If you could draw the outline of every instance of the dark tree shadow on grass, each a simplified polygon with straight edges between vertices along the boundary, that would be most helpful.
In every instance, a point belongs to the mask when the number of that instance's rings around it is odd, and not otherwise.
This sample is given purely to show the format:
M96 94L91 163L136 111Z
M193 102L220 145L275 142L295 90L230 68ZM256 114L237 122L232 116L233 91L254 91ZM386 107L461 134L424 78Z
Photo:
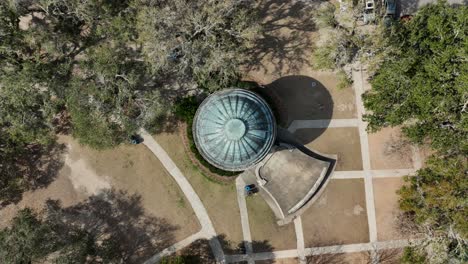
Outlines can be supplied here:
M164 260L172 260L178 257L184 261L181 263L190 264L215 264L216 261L211 249L210 244L211 241L207 239L199 239L180 251L173 255L166 258ZM237 262L229 262L232 263L246 263L247 257L245 250L244 241L236 245L229 241L224 234L216 237L220 243L224 251L225 255L245 255L242 257L246 260L241 260ZM258 250L260 252L272 252L275 250L268 241L252 241L252 243L254 250ZM170 261L167 263L171 263Z
M9 164L7 168L2 168L2 181L20 182L13 186L16 188L11 188L3 189L0 198L0 209L3 207L12 203L18 203L22 199L24 191L30 191L45 188L55 180L59 171L64 165L63 155L66 149L65 144L54 143L45 147L37 145L28 146L20 152L20 154L10 158L8 161L2 161Z
M91 197L86 201L70 207L65 208L61 207L60 202L56 200L47 200L46 209L48 220L54 223L59 223L57 227L62 229L64 233L71 232L77 228L89 233L104 245L111 245L111 250L112 258L120 263L142 263L153 255L175 242L173 232L178 228L171 224L167 220L145 214L144 210L141 205L141 197L137 195L130 195L122 191L109 190L103 193Z
M248 70L259 70L263 68L259 62L265 58L271 58L275 60L275 71L280 71L287 68L296 72L304 64L309 65L309 59L304 54L304 50L312 48L312 42L308 34L316 30L312 14L313 6L320 1L310 1L306 3L299 1L269 0L258 0L256 8L259 16L262 21L260 35L254 43L254 47L247 53L248 63L245 65Z

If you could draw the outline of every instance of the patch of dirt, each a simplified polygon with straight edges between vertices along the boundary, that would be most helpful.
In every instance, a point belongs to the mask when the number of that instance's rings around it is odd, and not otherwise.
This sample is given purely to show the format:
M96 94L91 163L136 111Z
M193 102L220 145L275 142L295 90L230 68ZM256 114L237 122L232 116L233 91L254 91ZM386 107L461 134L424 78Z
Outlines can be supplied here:
M168 220L176 229L174 233L175 240L179 241L200 230L200 226L194 213L188 202L176 183L166 171L160 162L144 145L130 146L121 146L110 150L98 151L81 145L70 137L59 137L59 142L67 145L68 152L64 156L65 164L54 181L48 187L25 193L22 200L17 204L10 205L0 211L0 227L6 226L15 215L18 210L28 207L38 210L42 209L48 199L60 200L62 207L69 207L84 201L89 197L99 194L106 190L113 189L123 190L141 197L142 206L146 213Z
M369 242L368 223L367 218L365 196L364 183L363 179L332 179L327 186L323 193L319 198L310 208L306 210L302 216L302 221L304 233L305 247L311 247L327 246L334 245L343 244L362 243Z
M369 134L369 144L371 167L373 169L379 170L384 169L406 169L413 168L413 160L411 146L409 142L402 137L400 128L394 127L396 128L384 128L378 132Z
M142 206L146 212L155 216L165 219L170 220L172 225L178 227L174 232L175 240L179 241L197 232L201 228L193 211L190 205L174 180L167 172L158 159L143 144L135 145L123 145L112 149L99 151L95 150L79 145L76 141L69 139L71 147L70 154L70 159L76 164L86 165L80 170L88 170L97 177L90 178L89 174L86 178L92 179L86 181L89 187L95 184L101 184L105 180L109 187L129 192L131 194L137 194L141 196ZM77 170L73 167L72 172Z
M208 212L216 231L223 240L223 248L226 253L240 253L238 248L242 243L243 239L240 218L240 214L237 201L237 193L234 182L226 184L221 184L213 181L209 178L203 175L199 168L194 165L190 160L187 154L181 139L181 135L177 133L161 133L154 136L155 138L168 154L191 184L194 189L199 196Z
M312 256L307 257L307 263L314 264L370 264L370 256L369 252L357 252L355 253L351 253L331 254L327 254Z
M55 180L45 188L29 191L24 193L21 201L16 204L11 204L0 210L0 228L3 228L9 225L10 221L15 217L18 211L27 207L31 208L39 212L44 207L45 203L48 199L60 200L62 205L66 207L74 205L84 200L88 197L87 193L75 189L72 182L69 177L70 173L70 169L68 166L64 166L59 172Z
M336 169L338 171L362 170L362 161L359 132L357 128L352 128L349 127L345 128L328 128L322 133L321 129L310 128L297 130L294 134L306 147L324 154L336 154L338 158ZM308 142L310 138L313 138L315 133L320 135L312 142Z
M256 264L295 264L299 263L297 258L287 258L283 259L267 260L255 261Z
M283 226L279 226L276 222L276 218L272 210L260 195L256 195L247 197L246 202L248 210L250 227L253 243L253 248L254 252L270 252L278 250L282 250L293 249L297 247L297 243L295 231L293 222Z
M399 195L395 192L403 186L404 182L402 178L374 178L373 180L374 196L376 212L377 232L378 241L392 240L408 238L398 227L399 223L398 218L400 212L398 203Z

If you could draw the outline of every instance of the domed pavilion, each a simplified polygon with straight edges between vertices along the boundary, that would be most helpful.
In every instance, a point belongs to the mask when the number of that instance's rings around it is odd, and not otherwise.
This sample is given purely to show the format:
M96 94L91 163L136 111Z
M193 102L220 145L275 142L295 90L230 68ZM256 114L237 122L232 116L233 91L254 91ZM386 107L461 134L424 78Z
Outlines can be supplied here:
M205 99L196 112L192 128L194 141L198 150L205 160L214 166L227 171L245 171L239 176L242 183L258 185L260 194L276 215L279 225L290 223L293 219L301 214L320 196L329 180L336 164L336 155L325 155L317 153L299 143L294 139L290 137L287 130L281 128L277 129L274 116L268 104L260 96L253 92L241 89L231 89L217 92Z
M193 122L193 135L196 146L203 158L214 166L227 171L243 171L253 166L265 158L270 151L275 141L276 135L276 122L272 111L264 99L263 99L255 93L244 89L231 89L214 93L204 100L198 109Z

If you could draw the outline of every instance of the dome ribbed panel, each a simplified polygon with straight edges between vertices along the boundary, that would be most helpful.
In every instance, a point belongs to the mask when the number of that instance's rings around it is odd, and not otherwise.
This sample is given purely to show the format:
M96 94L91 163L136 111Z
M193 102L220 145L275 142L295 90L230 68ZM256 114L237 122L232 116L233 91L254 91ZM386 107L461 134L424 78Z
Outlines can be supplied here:
M193 131L195 143L199 151L205 159L213 165L224 170L235 171L244 170L258 162L266 156L270 150L274 142L276 134L276 126L273 114L266 102L255 93L241 89L232 89L215 93L208 97L200 106L195 117L193 125Z

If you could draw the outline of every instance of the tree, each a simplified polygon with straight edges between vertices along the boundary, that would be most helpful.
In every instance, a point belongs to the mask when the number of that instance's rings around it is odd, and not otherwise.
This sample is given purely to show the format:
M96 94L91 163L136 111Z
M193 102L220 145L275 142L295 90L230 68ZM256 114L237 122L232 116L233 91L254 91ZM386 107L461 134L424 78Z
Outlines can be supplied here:
M36 214L29 209L22 209L13 220L11 227L0 231L0 261L3 263L16 263L14 264L30 263L34 260L41 259L58 249L55 242L57 234L53 232L52 228L46 223L40 220Z
M462 263L468 260L468 233L466 199L468 194L467 165L466 155L468 151L468 125L467 120L468 91L467 36L468 6L451 7L445 2L440 2L421 8L411 21L396 24L386 31L382 31L378 43L384 46L374 50L378 63L371 81L372 89L364 94L363 101L369 113L363 117L368 122L370 131L375 131L383 127L401 125L406 136L415 143L428 143L436 150L436 154L414 176L406 178L406 185L400 189L400 207L408 219L416 224L425 236L423 244L407 250L402 261L412 262L447 263Z
M400 207L402 211L409 215L411 220L415 222L420 232L424 234L426 238L423 243L424 247L429 248L426 258L432 263L446 263L450 260L466 261L468 258L468 225L466 221L468 217L468 210L466 206L466 198L468 195L468 179L466 176L466 171L468 167L468 162L465 157L460 156L434 157L428 161L425 168L418 170L417 175L406 178L408 184L404 186L399 190L400 200ZM417 250L413 250L416 255Z
M71 264L92 263L141 263L159 250L174 242L173 233L175 227L169 224L166 220L146 215L141 206L141 197L134 195L128 195L124 192L108 191L99 195L93 196L83 202L67 208L62 207L58 201L50 200L42 212L38 215L30 209L22 209L13 220L10 227L0 230L0 262L12 264L35 263L39 262Z
M237 81L239 77L239 68L246 59L245 53L252 43L253 39L257 33L257 22L253 7L253 2L249 0L245 1L228 0L224 1L211 0L195 1L180 0L170 1L139 0L134 3L140 6L137 19L137 29L139 33L139 42L142 46L145 60L151 65L153 72L165 72L182 80L188 77L202 87L211 91L227 87L231 83Z
M403 125L405 134L415 142L422 142L428 140L434 148L455 153L466 153L468 149L468 126L467 122L468 88L468 64L464 63L467 55L466 41L468 30L465 26L468 16L468 8L464 6L455 8L440 2L436 5L429 5L421 9L410 22L397 26L395 33L387 37L392 39L389 45L398 47L398 51L387 56L371 81L373 89L367 92L363 98L365 106L371 113L365 116L365 120L369 122L369 130L374 131L384 126L392 126Z

